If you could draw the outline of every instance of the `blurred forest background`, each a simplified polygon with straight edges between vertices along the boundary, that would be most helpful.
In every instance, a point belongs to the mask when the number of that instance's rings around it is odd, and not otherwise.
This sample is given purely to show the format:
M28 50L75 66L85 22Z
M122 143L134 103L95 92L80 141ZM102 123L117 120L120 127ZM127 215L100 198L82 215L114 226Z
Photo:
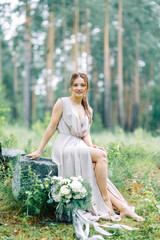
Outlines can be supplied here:
M90 81L89 101L94 111L94 119L96 128L107 128L112 129L118 125L126 131L132 131L139 127L143 128L147 130L155 131L160 131L160 4L159 0L115 0L111 1L107 0L18 0L6 1L0 0L0 124L6 121L12 124L17 123L30 127L37 121L44 121L49 114L54 104L58 97L69 95L69 83L71 74L77 71L87 73Z

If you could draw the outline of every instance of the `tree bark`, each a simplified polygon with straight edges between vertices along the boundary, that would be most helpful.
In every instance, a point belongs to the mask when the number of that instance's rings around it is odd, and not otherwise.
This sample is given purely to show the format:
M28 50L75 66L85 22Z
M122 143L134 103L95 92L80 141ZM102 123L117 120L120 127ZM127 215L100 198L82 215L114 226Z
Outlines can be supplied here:
M98 99L97 96L98 98L97 93L98 91L97 90L98 76L98 74L96 70L93 72L93 97L94 95L93 100L94 113L95 117L98 111Z
M63 72L64 76L64 94L67 95L68 91L68 82L67 69L66 65L67 61L67 53L65 48L65 44L63 43L64 48L63 46L64 56L63 54L64 58L64 74ZM63 18L63 41L64 43L66 36L66 18L65 14L66 4L66 0L62 0L62 7L64 11Z
M17 63L17 58L16 51L13 52L13 56L14 72L14 109L13 114L15 119L19 118L18 117L18 105L17 107L18 99L18 78Z
M125 74L126 83L125 86L125 126L124 126L126 131L130 131L131 127L132 117L132 102L133 100L131 88L131 84L129 84L127 80L128 78L128 72L126 69Z
M28 1L26 1L25 10L26 15L25 32L24 36L25 46L25 60L24 67L25 71L24 86L24 92L23 90L24 98L24 121L27 125L27 127L30 127L31 125L31 21L30 10L30 6Z
M33 120L36 116L36 107L37 97L35 93L35 85L32 90L32 112Z
M86 73L89 74L89 58L91 53L90 38L90 21L89 23L90 19L90 11L89 7L87 7L86 12L87 23L86 24L86 54L87 52L86 61L87 66L86 69ZM87 4L89 5L90 1L91 0L87 0Z
M149 116L149 110L150 112L149 108L150 104L151 92L151 87L150 82L152 81L153 77L154 66L153 62L151 62L150 67L150 74L149 78L150 77L149 81L147 85L148 95L147 93L146 106L146 110L145 125L145 129L148 130L149 130L149 119L150 121Z
M46 111L50 111L52 109L54 100L54 94L52 84L53 80L54 64L53 54L54 52L54 43L55 39L54 32L54 20L53 3L49 10L49 22L47 36L47 48L46 65L46 72L47 70L46 79Z
M110 62L109 51L110 53L109 42L109 0L106 0L106 9L105 18L104 35L104 87L105 85L104 94L104 123L105 127L110 128L112 127L112 108L111 91L111 77Z
M136 33L136 53L135 66L135 70L134 87L134 98L133 111L132 124L132 128L133 130L138 127L139 121L139 105L140 101L139 92L140 91L139 88L139 71L138 67L139 53L139 41L140 37L139 28Z
M75 42L73 48L74 46L74 58L75 68L75 72L78 72L78 47L79 49L78 40L78 36L79 20L79 8L78 6L79 0L75 0L74 3L75 1L75 15L74 26L74 30Z
M118 120L119 124L123 129L124 123L124 117L123 94L123 55L122 38L122 0L119 0L118 17L119 26L118 27L118 65L117 63L118 69Z

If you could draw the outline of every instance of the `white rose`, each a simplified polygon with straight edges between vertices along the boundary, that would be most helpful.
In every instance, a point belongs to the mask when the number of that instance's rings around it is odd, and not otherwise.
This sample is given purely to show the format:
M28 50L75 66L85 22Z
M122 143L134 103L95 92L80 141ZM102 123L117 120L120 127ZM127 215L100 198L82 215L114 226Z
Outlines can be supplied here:
M84 195L86 194L87 190L83 187L78 191Z
M54 184L51 188L51 194L54 194L56 192L57 188L56 184L55 186Z
M70 188L71 187L73 192L79 192L79 189L83 188L82 187L82 186L81 182L80 182L76 180L75 180L70 184Z
M58 194L56 194L52 195L53 198L55 202L60 202L61 198L61 196L59 192Z
M72 195L70 194L66 195L65 197L69 199L72 198Z
M56 182L54 181L59 181L63 178L61 177L53 176L51 179L51 183L54 184Z
M64 185L60 188L60 191L61 195L69 195L70 193L70 188L69 190L68 186Z
M82 176L78 176L78 180L80 181L84 181L83 180Z
M75 199L81 199L82 197L78 194L72 197Z
M71 177L69 178L73 181L77 181L78 179L78 177Z
M59 184L66 184L71 182L71 180L69 179L61 179Z

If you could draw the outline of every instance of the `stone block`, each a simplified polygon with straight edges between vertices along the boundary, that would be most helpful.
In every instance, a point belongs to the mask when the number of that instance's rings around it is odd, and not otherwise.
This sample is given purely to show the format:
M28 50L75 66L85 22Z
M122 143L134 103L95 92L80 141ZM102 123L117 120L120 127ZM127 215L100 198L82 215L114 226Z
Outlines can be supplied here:
M2 155L5 160L6 163L11 162L13 167L14 166L15 166L16 163L19 156L21 156L25 155L25 151L16 149L12 149L2 148Z
M12 181L12 187L13 195L17 198L19 195L22 188L23 187L28 186L32 189L33 180L34 176L35 178L34 173L39 179L43 180L51 171L51 176L57 176L58 174L58 169L56 164L49 158L38 158L34 160L30 160L30 158L28 157L21 157L17 162L14 173Z

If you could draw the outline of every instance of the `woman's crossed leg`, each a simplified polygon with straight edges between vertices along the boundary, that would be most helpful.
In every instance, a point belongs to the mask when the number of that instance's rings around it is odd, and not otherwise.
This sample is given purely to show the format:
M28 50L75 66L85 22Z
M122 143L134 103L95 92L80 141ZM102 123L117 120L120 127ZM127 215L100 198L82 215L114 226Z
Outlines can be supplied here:
M113 214L114 213L113 208L114 205L120 212L121 217L126 216L130 217L138 221L142 221L144 220L143 217L140 216L135 213L134 209L129 206L128 205L127 203L122 201L115 196L112 192L108 191L107 186L107 166L108 162L107 157L107 153L103 150L99 148L90 147L90 151L93 164L94 162L95 164L95 173L96 179L104 201L106 206L109 213L109 214Z

